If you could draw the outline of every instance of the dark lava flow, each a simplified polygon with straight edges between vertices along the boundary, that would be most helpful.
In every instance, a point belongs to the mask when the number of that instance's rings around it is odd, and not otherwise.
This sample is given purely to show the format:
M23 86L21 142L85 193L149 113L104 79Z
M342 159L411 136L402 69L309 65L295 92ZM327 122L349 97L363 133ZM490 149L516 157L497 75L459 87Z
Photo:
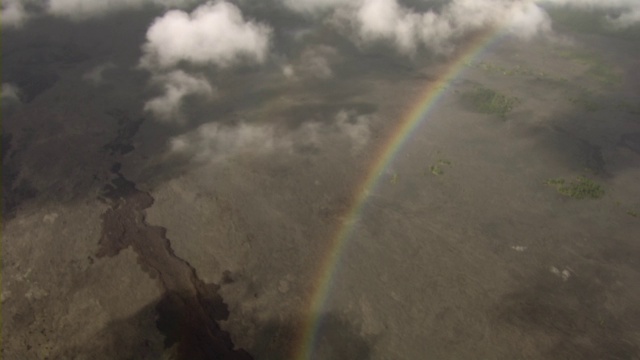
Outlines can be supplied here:
M106 114L116 120L118 125L117 136L107 144L103 146L103 149L108 151L110 155L118 155L116 154L124 155L134 150L134 147L131 143L133 138L137 133L144 119L140 119L133 121L129 118L125 112L119 109L114 109L106 112Z
M102 200L111 206L102 216L102 233L99 243L98 257L114 257L125 248L130 247L137 253L140 266L153 278L158 280L165 293L155 308L158 315L156 326L165 337L165 347L172 347L179 359L191 360L218 359L253 359L245 350L236 350L229 334L222 330L217 322L228 318L228 307L218 293L219 286L212 284L206 284L199 279L194 268L188 263L175 255L166 236L166 229L159 226L153 226L147 223L145 210L153 204L154 200L149 193L137 189L135 184L124 177L120 171L122 165L117 162L111 168L112 179L110 183L104 186ZM119 138L112 143L128 142L132 136L126 131L118 131Z

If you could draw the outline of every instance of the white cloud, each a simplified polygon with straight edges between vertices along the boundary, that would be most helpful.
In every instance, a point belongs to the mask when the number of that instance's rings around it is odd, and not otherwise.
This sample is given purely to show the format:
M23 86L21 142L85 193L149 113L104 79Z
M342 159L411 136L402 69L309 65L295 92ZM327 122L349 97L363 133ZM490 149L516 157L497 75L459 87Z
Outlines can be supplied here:
M104 80L104 72L116 66L112 63L108 62L108 63L101 64L96 66L90 70L83 74L83 79L95 85L103 84Z
M20 89L16 86L10 83L2 83L1 94L1 98L4 100L20 101Z
M640 6L636 7L638 8L633 9L628 12L622 14L617 18L612 19L612 18L609 19L613 25L622 28L628 27L636 24L640 23Z
M526 38L550 31L551 21L541 5L564 5L579 9L616 9L621 11L620 17L610 18L611 24L622 27L640 23L640 0L452 0L435 11L420 11L404 6L397 0L280 0L293 11L331 17L341 30L347 31L349 37L362 46L378 41L386 41L391 43L402 53L411 54L419 47L423 46L438 51L445 52L451 49L454 40L466 33L488 26L493 26L505 29L515 35Z
M364 41L371 41L379 39L389 39L395 42L396 46L401 50L405 52L411 52L416 48L417 32L420 24L420 15L411 12L407 9L401 7L396 0L365 0L358 10L355 18L357 22L359 34Z
M217 123L209 123L201 126L194 132L173 138L171 142L171 150L180 153L192 153L196 162L218 161L236 155L249 153L254 154L265 154L270 153L277 149L284 150L290 150L292 146L291 138L278 136L275 127L267 125L255 125L243 123L233 126L224 125Z
M336 59L338 52L332 47L324 45L318 45L305 50L302 54L299 67L301 72L305 72L312 76L320 78L329 78L333 76L333 72L330 63Z
M194 76L186 73L180 70L176 70L167 74L154 75L151 82L162 86L164 93L161 95L146 102L144 106L144 110L152 113L158 119L162 121L168 121L179 122L183 121L181 109L185 97L190 96L198 96L207 98L211 98L214 94L214 90L207 80L200 76Z
M180 10L172 10L157 18L146 33L147 41L143 47L144 55L141 60L141 66L153 69L157 68L164 69L175 66L184 61L200 65L213 64L223 67L228 66L239 60L245 59L261 63L266 57L269 47L271 29L266 25L252 21L245 21L240 11L234 4L223 2L202 4L190 14Z
M37 9L37 15L47 14L79 21L110 14L119 11L139 9L148 6L153 6L166 8L175 7L182 8L202 1L200 0L45 0L2 0L2 26L20 26L27 20L36 14L26 9Z
M282 71L286 78L295 78L299 77L306 78L314 78L325 79L333 77L332 64L338 61L339 56L337 50L331 46L323 45L313 45L306 48L295 62L283 66Z
M290 65L286 65L282 66L282 71L283 75L287 78L294 78L295 76L295 71L292 65L288 64Z
M93 17L102 16L113 12L131 9L138 9L148 5L152 5L166 7L183 7L197 2L199 0L49 0L48 5L48 11L53 15L81 20Z
M551 31L551 22L547 14L536 5L532 3L522 2L510 8L506 15L506 23L508 30L509 30L518 36L525 38L531 38L539 33Z
M307 122L295 129L280 128L274 124L254 124L243 122L233 125L228 125L217 123L204 124L194 131L175 137L171 141L171 151L177 153L191 156L194 162L215 162L242 155L263 156L277 152L292 153L297 147L312 146L318 147L329 144L347 144L354 153L361 151L369 141L370 133L371 117L367 115L359 115L353 110L340 110L331 121L323 122Z
M25 4L35 7L44 8L49 14L78 20L82 20L105 15L118 11L142 8L146 6L155 6L167 8L183 8L196 5L204 0L46 0L2 0L2 26L20 26L32 15L26 9ZM427 13L420 13L399 5L397 1L345 0L280 0L287 6L293 10L304 14L325 15L335 11L348 9L349 16L355 16L359 9L367 6L372 12L375 7L387 7L391 12L387 14L376 14L386 16L391 22L386 26L394 30L388 29L385 34L394 33L395 40L402 41L413 37L408 30L414 25L426 24L431 21L440 27L446 27L447 21L439 21L443 14L442 20L448 20L446 14ZM485 14L492 11L498 10L496 14L506 13L499 8L510 8L514 6L524 9L541 4L564 5L576 8L597 9L618 9L623 11L618 18L610 19L612 24L620 26L627 26L640 23L640 0L451 0L447 6L452 7L460 6L478 9L478 14ZM410 22L395 22L393 15L403 15L410 15L427 16L421 21L413 20L403 16L398 17ZM456 20L455 24L449 23L455 29L464 28L465 24ZM434 31L425 30L423 26L418 32L429 32L442 33L442 29ZM468 25L481 17L471 16ZM397 45L411 48L410 43ZM528 17L525 22L531 22Z
M622 12L619 17L608 19L612 25L619 27L628 27L640 23L640 0L557 0L537 0L536 3L544 4L559 5L582 9L616 9Z
M362 150L368 142L370 138L370 124L371 120L370 116L364 115L359 115L353 111L340 110L336 116L336 124L340 133L346 135L350 141L352 146L352 150L356 152Z
M535 0L535 2L542 4L565 5L576 7L589 8L614 8L618 7L637 8L640 6L639 0Z
M299 12L314 13L314 12L331 10L339 6L343 6L355 2L354 0L283 0L284 4L290 8L294 10Z
M28 15L21 0L2 0L2 7L1 18L2 26L18 27L22 26L27 19Z
M452 0L437 10L418 11L403 5L397 0L357 0L347 1L335 0L305 1L281 0L293 10L321 14L329 14L332 23L337 25L339 29L346 32L349 37L361 46L381 41L390 42L401 53L412 54L420 47L426 47L439 52L445 52L451 49L454 40L469 32L489 26L501 27L518 36L527 37L550 30L550 21L545 11L537 5L536 0Z
M365 43L380 40L390 40L398 50L404 53L411 54L420 46L425 46L437 51L446 51L450 48L452 40L468 32L488 26L502 27L513 34L524 37L530 37L540 32L548 31L550 27L550 20L544 11L533 2L525 0L453 0L437 12L432 11L418 12L402 6L395 0L362 0L361 4L357 7L355 16L352 17L359 39Z
M138 8L150 1L138 0L104 0L100 1L82 0L50 0L48 10L50 13L58 16L77 18L86 18L104 14L109 12L121 10L129 8Z

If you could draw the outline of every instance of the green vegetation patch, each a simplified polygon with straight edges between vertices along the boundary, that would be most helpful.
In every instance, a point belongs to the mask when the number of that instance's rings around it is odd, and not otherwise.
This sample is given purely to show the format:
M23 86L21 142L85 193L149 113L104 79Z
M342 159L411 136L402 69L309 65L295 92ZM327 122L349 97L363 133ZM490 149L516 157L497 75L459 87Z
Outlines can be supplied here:
M503 118L516 106L519 101L519 99L515 97L510 97L497 92L498 91L483 87L478 87L473 90L466 92L463 96L463 100L474 110L481 113L497 115Z
M398 181L398 175L395 171L390 178L390 183L392 184L396 184Z
M444 167L453 165L451 164L453 163L449 160L445 159L440 158L442 159L438 159L435 165L430 165L429 170L433 175L440 176L444 174Z
M555 28L559 30L568 30L585 33L597 34L635 41L640 40L640 25L636 24L632 24L624 27L617 26L608 19L617 19L621 14L620 10L611 9L605 10L591 8L580 10L575 7L565 6L544 6L547 12L551 18Z
M640 115L640 104L637 103L632 100L633 101L623 100L618 99L613 105L613 106L615 110L624 112L630 114L636 115Z
M437 176L443 175L444 173L443 169L438 165L433 165L429 167L431 173Z
M470 63L467 65L484 71L490 74L494 74L508 76L517 76L526 77L543 80L554 81L560 83L566 83L567 79L559 77L554 77L550 74L543 71L533 69L520 65L511 66L511 67L482 61L478 63Z
M568 182L561 178L552 179L546 180L545 185L554 186L560 194L577 199L598 199L604 196L605 192L604 188L600 185L592 180L582 176L578 176L576 180Z
M587 68L585 74L593 79L598 81L606 85L616 85L620 83L622 79L620 73L610 64L603 60L600 56L596 54L569 49L564 49L559 52L560 57L567 59L584 66Z
M612 85L621 83L621 77L619 73L610 65L606 64L601 61L594 61L587 70L587 74L599 81L605 84Z
M546 185L553 186L560 186L565 184L565 180L562 178L557 178L555 179L548 179L545 183Z

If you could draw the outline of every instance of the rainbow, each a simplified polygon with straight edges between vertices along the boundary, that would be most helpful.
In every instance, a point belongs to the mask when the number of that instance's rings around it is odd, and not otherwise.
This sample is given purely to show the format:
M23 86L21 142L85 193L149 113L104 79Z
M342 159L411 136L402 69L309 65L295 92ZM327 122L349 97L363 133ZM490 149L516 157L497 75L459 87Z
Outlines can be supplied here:
M374 156L372 163L356 191L349 208L342 217L343 220L332 237L326 254L322 260L311 294L305 322L302 327L303 331L293 350L292 359L307 360L312 358L316 339L321 325L321 314L330 293L332 282L338 271L341 255L348 241L361 214L369 194L374 190L382 177L385 169L390 165L418 127L423 123L444 93L448 84L457 77L471 61L482 53L501 33L500 28L490 28L478 34L453 56L438 79L430 82L419 96L417 101L403 117Z

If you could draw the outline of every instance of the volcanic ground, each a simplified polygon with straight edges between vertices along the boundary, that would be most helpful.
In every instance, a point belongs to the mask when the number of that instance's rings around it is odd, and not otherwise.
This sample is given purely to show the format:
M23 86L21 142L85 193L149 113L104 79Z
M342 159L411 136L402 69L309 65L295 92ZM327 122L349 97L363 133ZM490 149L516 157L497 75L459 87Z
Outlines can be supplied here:
M75 20L46 16L35 17L21 27L2 29L2 82L18 89L15 97L2 85L2 358L9 359L288 359L300 354L303 336L316 326L312 359L640 359L640 48L640 27L613 28L591 21L607 14L583 10L549 9L552 32L525 40L508 33L491 33L491 40L478 44L492 30L482 29L459 37L450 52L436 53L423 49L411 55L398 54L390 44L356 45L327 20L318 25L288 9L238 3L247 18L271 19L283 29L272 34L277 51L261 65L242 63L219 70L200 69L216 88L188 75L190 64L180 64L182 72L156 76L139 64L149 25L164 12L153 6L120 12L92 20ZM431 91L440 93L391 162L372 175L390 137L425 98L425 91L449 72L452 77ZM188 96L168 121L144 105L160 91L189 85L207 99ZM319 314L309 314L311 301L326 297ZM364 204L353 212L358 193L368 191ZM340 255L323 270L337 243ZM375 187L361 188L369 175L377 179ZM170 96L153 106L172 105ZM460 51L474 47L473 57ZM335 238L347 227L349 236ZM329 288L317 290L329 278Z

